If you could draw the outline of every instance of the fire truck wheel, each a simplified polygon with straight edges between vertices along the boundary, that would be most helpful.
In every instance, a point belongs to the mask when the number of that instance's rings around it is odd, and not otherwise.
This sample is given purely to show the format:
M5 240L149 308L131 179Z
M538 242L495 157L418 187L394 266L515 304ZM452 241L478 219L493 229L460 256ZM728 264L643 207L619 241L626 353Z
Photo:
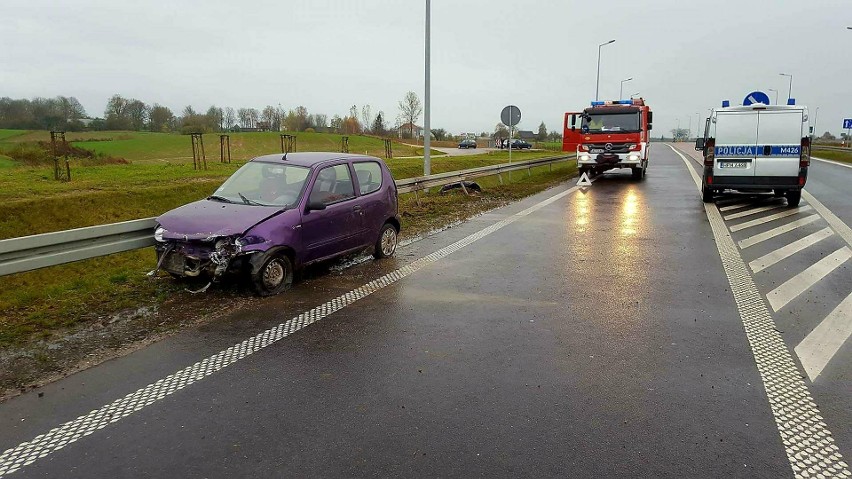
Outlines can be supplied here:
M632 178L635 180L640 180L643 178L644 174L644 168L632 168Z

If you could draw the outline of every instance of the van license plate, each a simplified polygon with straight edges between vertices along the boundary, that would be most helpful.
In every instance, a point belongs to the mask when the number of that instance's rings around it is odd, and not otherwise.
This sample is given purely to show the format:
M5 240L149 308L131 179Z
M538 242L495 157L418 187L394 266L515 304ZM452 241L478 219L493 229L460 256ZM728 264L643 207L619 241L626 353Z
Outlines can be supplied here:
M597 148L593 148L589 150L591 154L600 154L605 152L605 150L603 149Z
M748 168L748 163L746 162L736 162L720 161L719 164L719 168L736 168L743 169Z

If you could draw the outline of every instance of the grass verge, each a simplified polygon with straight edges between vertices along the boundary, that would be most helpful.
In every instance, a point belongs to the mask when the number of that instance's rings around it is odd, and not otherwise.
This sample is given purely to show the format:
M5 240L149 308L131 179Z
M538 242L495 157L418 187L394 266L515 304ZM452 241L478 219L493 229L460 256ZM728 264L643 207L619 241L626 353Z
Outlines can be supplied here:
M833 150L823 150L825 149L814 148L812 154L820 158L825 159L849 163L852 163L852 151L847 152L843 151Z

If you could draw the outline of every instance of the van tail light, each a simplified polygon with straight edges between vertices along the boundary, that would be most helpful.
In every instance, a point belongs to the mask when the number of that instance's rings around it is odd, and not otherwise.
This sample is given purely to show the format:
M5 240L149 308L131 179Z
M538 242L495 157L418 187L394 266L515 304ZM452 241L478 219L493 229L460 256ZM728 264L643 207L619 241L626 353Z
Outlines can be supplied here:
M706 178L706 181L708 185L712 185L713 183L713 177L712 175L708 175Z
M800 176L798 179L798 185L800 186L804 186L805 184L805 178L804 176Z
M709 139L706 143L705 148L707 152L704 158L704 166L709 167L713 167L715 158L715 139Z
M810 137L806 137L801 139L800 162L800 168L807 168L810 163ZM803 184L801 177L800 179L800 184Z

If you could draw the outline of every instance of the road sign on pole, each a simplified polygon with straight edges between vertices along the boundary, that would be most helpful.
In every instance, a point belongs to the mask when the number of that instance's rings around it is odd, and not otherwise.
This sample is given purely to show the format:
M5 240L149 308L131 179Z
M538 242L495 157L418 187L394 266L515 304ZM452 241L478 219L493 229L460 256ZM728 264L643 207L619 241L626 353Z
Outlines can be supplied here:
M505 125L510 127L510 135L508 140L509 154L509 163L511 163L512 157L512 139L514 126L518 124L521 118L521 113L518 107L513 105L505 106L501 113L501 122Z
M852 129L852 118L848 118L850 119L844 119L843 122L843 129Z
M770 101L769 97L766 93L759 91L755 91L748 94L743 101L743 105L746 106L758 103L761 103L765 105L769 105Z

